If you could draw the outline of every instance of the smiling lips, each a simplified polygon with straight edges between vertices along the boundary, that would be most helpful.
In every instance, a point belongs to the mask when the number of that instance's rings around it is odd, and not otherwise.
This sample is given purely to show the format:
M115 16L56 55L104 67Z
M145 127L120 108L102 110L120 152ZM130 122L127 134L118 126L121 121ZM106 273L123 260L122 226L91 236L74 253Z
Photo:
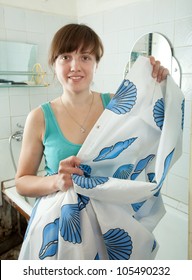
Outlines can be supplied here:
M83 77L84 76L69 76L68 78L72 80L77 81L81 80Z

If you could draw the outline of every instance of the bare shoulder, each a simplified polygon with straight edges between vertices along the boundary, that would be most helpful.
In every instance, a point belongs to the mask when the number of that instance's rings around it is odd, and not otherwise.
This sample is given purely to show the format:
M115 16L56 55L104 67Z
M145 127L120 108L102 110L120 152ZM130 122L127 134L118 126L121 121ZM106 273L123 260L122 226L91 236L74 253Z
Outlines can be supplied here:
M31 121L36 121L43 120L43 118L44 118L42 109L39 107L36 108L31 111L30 112L27 117L27 119L29 119Z
M24 132L28 132L30 136L33 133L37 134L41 137L43 135L45 126L44 115L42 110L39 106L38 108L33 109L28 115L26 120Z

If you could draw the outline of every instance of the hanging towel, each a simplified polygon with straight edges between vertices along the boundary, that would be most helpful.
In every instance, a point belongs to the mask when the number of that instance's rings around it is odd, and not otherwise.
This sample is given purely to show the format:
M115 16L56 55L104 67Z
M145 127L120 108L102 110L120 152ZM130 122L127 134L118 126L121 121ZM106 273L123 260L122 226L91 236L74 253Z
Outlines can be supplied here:
M183 94L170 76L159 85L151 76L152 68L148 58L139 57L133 66L127 77L122 83L114 96L92 129L77 156L82 160L81 168L84 172L84 176L72 175L74 187L69 189L66 193L60 192L45 196L38 199L33 210L20 253L20 259L96 260L102 259L117 260L135 260L154 259L159 246L152 231L166 212L162 201L161 190L164 181L170 168L181 155L184 112L184 99Z

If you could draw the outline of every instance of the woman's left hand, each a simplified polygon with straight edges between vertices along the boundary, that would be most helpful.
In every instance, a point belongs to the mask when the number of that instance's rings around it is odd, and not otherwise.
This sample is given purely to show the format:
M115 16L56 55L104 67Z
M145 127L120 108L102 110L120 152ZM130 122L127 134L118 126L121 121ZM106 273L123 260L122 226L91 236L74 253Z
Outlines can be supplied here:
M169 70L161 65L160 61L157 60L157 62L153 56L148 57L150 58L150 62L153 67L152 73L152 77L156 79L159 83L167 78L167 75L169 75Z

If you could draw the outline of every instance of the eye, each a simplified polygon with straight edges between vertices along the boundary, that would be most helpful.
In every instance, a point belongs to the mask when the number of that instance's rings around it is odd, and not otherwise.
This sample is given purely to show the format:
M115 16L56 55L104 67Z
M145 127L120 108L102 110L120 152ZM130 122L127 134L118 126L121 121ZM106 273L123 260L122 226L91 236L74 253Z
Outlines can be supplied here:
M69 56L67 55L61 55L60 58L62 60L68 60L69 58Z
M87 55L83 55L82 58L83 61L87 61L91 60L91 56Z
M70 60L71 56L70 58L70 55L66 54L61 54L63 55L59 55L59 59L60 63L66 62Z

